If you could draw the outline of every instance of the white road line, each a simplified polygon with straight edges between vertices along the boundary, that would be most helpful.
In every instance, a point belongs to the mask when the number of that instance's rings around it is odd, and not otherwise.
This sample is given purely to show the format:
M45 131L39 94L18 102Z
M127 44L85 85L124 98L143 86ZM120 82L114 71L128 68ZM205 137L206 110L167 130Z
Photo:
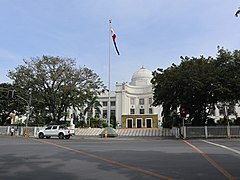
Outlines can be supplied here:
M214 143L209 141L203 140L202 139L203 142L213 145L223 148L238 154L240 155L240 151L233 149L223 145Z

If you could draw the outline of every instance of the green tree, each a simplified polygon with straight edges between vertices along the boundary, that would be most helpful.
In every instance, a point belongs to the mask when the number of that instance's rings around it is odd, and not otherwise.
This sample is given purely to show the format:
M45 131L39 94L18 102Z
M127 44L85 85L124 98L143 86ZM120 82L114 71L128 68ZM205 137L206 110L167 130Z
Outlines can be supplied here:
M66 113L68 108L77 108L81 109L89 98L97 94L102 90L103 84L98 75L91 70L85 67L81 67L77 68L75 60L70 58L64 58L48 56L43 56L42 58L36 57L37 58L32 58L28 61L23 59L25 65L20 65L13 71L9 71L9 76L13 81L15 86L18 86L21 91L26 91L30 88L32 88L32 105L34 106L34 110L35 114L45 114L47 118L54 122L58 122Z
M87 119L89 120L89 126L90 124L91 119L93 122L92 123L97 121L95 120L93 121L93 110L99 114L101 113L100 107L102 107L101 103L96 99L99 97L95 96L92 96L87 100L86 107L84 110L84 115L87 115ZM97 124L99 124L99 117L94 117L96 118L94 119L98 119Z
M88 114L87 115L87 116L92 117L93 113L93 108L97 113L101 113L100 107L102 107L101 103L96 99L99 97L95 96L92 96L87 100L86 107L84 110L84 115Z
M214 109L214 105L217 101L217 96L219 89L219 83L215 81L219 70L216 67L215 61L211 57L205 58L201 56L200 58L181 57L182 60L180 66L173 65L165 70L160 69L154 72L152 81L154 88L154 105L163 105L163 113L165 117L169 116L171 112L179 107L184 108L193 120L193 125L204 125L207 117L207 111L210 109Z
M0 86L0 111L1 115L0 124L3 125L11 123L7 121L7 119L11 120L10 114L12 113L16 114L21 113L26 113L26 106L27 106L25 102L21 102L17 101L17 97L15 92L14 94L14 98L12 95L13 95L12 93L10 98L9 96L9 92L17 91L17 88L11 84L9 83L1 83ZM20 95L19 93L18 95Z
M239 102L240 98L240 51L238 50L231 52L222 48L218 48L217 58L215 60L211 57L206 58L202 56L198 58L181 57L181 61L180 65L173 65L165 70L161 69L157 69L153 74L153 79L152 79L154 94L154 105L163 105L163 114L166 119L169 119L170 114L179 107L184 108L190 116L193 125L204 125L211 110L215 110L215 106L219 103L230 104L235 104Z
M235 50L231 52L222 48L219 48L216 60L217 65L220 69L220 71L218 75L218 80L222 85L223 90L221 94L220 100L226 102L232 102L237 103L240 99L240 90L239 92L240 86L240 50Z

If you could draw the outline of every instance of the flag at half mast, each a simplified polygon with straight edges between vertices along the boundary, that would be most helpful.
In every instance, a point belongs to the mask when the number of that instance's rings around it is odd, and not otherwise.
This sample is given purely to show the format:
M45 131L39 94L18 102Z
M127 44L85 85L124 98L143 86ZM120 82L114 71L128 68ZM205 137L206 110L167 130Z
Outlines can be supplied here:
M110 29L113 42L115 49L118 55L120 55L119 51L117 47L116 41L117 37L113 29L112 30L112 26Z

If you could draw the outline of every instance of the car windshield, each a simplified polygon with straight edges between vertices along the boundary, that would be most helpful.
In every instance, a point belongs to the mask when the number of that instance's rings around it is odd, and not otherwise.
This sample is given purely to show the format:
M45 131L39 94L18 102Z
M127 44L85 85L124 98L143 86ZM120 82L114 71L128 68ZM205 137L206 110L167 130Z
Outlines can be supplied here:
M47 130L51 129L51 126L49 126L44 129Z
M67 127L63 125L62 125L58 128L61 129L67 129Z

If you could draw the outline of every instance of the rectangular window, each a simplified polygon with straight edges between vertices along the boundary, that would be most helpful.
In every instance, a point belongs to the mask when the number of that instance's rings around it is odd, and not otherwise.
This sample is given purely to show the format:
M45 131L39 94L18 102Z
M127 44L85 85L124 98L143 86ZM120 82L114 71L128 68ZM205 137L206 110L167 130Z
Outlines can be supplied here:
M144 109L140 109L140 114L144 114Z
M153 109L151 108L149 108L149 114L153 114Z
M102 102L103 106L108 106L108 102L106 101L104 101Z
M225 115L225 111L224 107L220 107L219 110L220 115Z
M107 118L107 110L103 110L103 118Z
M144 99L142 98L140 99L139 100L139 105L144 105Z
M135 109L130 109L130 114L135 114Z
M116 102L115 101L111 101L111 106L116 106Z
M115 110L111 110L111 116L115 116Z
M149 105L152 105L152 98L149 98Z
M130 105L135 105L135 98L130 98Z
M142 119L136 119L136 127L138 128L142 128Z
M229 105L227 109L228 116L229 115L234 115L235 113L235 109L234 105Z

